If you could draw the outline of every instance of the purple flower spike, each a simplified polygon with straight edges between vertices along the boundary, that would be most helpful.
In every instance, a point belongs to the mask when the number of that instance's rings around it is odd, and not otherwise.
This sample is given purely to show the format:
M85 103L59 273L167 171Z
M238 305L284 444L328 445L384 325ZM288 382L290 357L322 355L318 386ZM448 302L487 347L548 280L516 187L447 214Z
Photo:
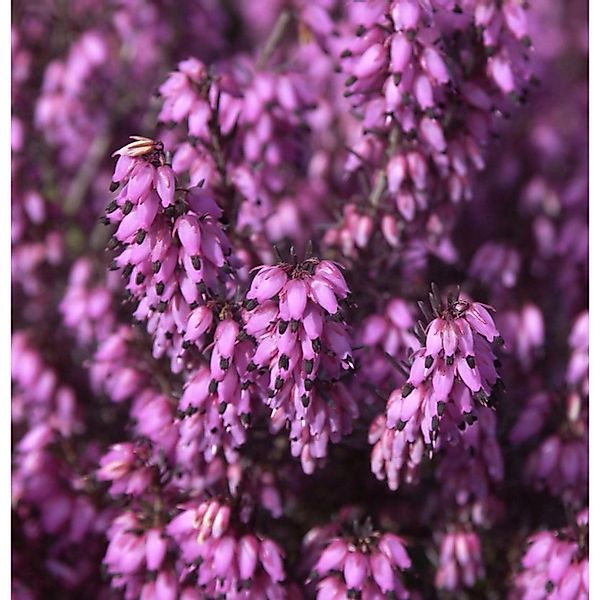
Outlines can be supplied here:
M305 472L312 473L317 460L325 458L328 441L336 442L352 430L352 422L358 415L358 407L343 383L336 380L354 368L348 329L342 320L333 320L331 316L341 314L341 301L348 295L348 287L338 267L332 262L310 259L295 265L282 264L259 269L250 287L245 304L247 310L244 318L246 332L257 341L257 349L248 367L250 371L260 368L269 369L268 387L262 391L264 401L272 410L273 429L278 430L287 423L291 423L292 454L300 457Z

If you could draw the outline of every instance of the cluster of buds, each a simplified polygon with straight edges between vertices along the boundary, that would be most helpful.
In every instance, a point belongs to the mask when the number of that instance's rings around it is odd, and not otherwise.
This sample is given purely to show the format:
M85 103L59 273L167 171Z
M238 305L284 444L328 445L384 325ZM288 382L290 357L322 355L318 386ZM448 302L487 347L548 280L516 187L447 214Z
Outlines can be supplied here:
M369 439L374 446L372 454L372 470L379 479L387 479L391 489L397 489L402 470L409 481L414 480L417 467L426 451L431 455L443 440L459 437L467 427L477 421L479 405L488 405L499 378L491 344L499 335L487 306L460 298L457 292L449 293L445 307L435 285L430 297L431 310L420 302L421 308L430 321L426 328L418 327L421 346L411 357L410 371L405 385L391 393L387 405L385 415L379 415L372 424Z
M578 513L576 527L572 530L568 528L558 532L542 531L530 537L528 541L529 547L521 561L522 571L515 577L513 594L510 599L519 600L534 600L540 598L551 600L585 600L589 598L588 518L588 510L586 509Z
M286 596L285 572L283 566L283 552L279 546L270 539L250 533L239 535L231 517L231 508L227 505L215 499L198 504L191 502L167 525L168 534L177 542L183 560L188 565L187 578L195 577L204 597L251 597L282 598Z
M474 586L477 580L484 578L481 544L478 534L473 531L448 531L441 540L439 562L435 580L436 588L454 591L465 587L470 588Z
M573 391L561 402L565 405L558 410L562 420L559 429L547 437L532 451L525 464L524 473L525 479L536 488L549 490L552 495L563 498L567 501L579 503L585 498L589 474L589 450L588 413L587 404L579 394Z
M169 541L165 534L164 528L157 526L150 527L134 511L126 511L115 518L107 532L109 542L103 562L112 580L112 587L124 589L124 597L128 599L139 598L163 598L169 600L175 600L178 596L179 587L176 575L167 557ZM147 577L151 572L153 577Z
M363 169L374 175L373 185L380 199L386 191L403 219L411 221L417 210L425 208L432 198L458 200L470 197L470 179L473 169L483 169L482 148L487 142L493 124L492 113L501 111L508 98L522 100L528 78L528 38L526 11L518 0L506 0L499 5L488 3L403 0L382 0L375 2L349 4L338 22L334 22L332 6L327 4L331 14L319 7L306 7L303 14L305 22L330 55L339 57L339 66L346 77L344 95L361 121L362 131L350 141L351 151L346 167L353 172ZM384 165L375 175L372 169L374 164Z
M374 529L369 518L362 523L355 519L350 523L334 524L313 530L305 536L305 545L314 560L307 583L313 586L316 581L316 599L321 600L332 598L351 598L367 600L389 597L404 599L409 598L409 593L403 581L401 573L411 568L411 561L407 553L405 541L400 537L391 533L383 533Z
M184 336L188 328L194 331L200 328L198 315L192 312L194 308L206 304L214 293L227 294L227 284L232 282L231 247L218 220L223 213L208 191L199 187L178 191L173 170L169 164L161 142L135 136L134 141L114 153L119 156L113 176L113 187L120 191L107 209L106 222L119 224L109 246L121 249L114 261L114 268L120 271L127 280L127 289L138 302L134 315L139 321L147 320L147 329L154 339L153 354L157 359L166 353L171 359L172 368L176 373L183 369Z
M299 75L291 71L268 72L247 58L240 56L228 67L209 69L198 59L188 59L178 64L179 70L172 73L159 90L164 101L159 117L162 122L183 125L188 140L178 146L173 158L173 165L177 173L189 171L192 186L203 180L216 187L234 187L242 203L240 207L236 225L239 230L248 227L261 231L265 221L276 208L275 200L281 196L293 178L294 165L300 165L305 161L301 139L302 132L306 129L303 116L313 105L306 84Z
M91 260L87 258L80 258L72 266L67 289L60 304L60 308L65 325L73 331L79 343L83 345L99 340L105 339L115 329L115 320L112 308L113 300L113 293L109 286L101 284L94 284L93 277L93 266Z

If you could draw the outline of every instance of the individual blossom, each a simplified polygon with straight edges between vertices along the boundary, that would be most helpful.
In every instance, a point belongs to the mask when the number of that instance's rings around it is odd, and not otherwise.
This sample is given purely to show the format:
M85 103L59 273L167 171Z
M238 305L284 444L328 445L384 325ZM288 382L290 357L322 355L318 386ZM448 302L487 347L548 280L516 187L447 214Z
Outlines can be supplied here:
M580 386L584 394L589 393L589 314L587 311L580 314L576 319L573 325L569 338L569 344L572 354L568 365L567 376L568 382L573 385Z

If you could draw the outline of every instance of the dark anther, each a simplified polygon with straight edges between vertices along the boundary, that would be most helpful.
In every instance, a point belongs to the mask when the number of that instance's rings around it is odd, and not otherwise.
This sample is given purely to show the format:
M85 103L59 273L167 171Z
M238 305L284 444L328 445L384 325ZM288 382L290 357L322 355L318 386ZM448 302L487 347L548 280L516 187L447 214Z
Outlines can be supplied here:
M279 376L277 376L275 382L275 389L277 390L279 390L283 387L284 383L284 379Z
M463 415L465 422L469 425L471 425L477 421L477 416L471 412L467 412L469 413L464 413Z
M309 391L313 388L314 382L314 380L309 379L305 379L304 382L304 386L307 391Z
M340 57L343 58L347 58L352 56L352 51L349 49L345 49L345 50L341 52Z
M141 272L138 272L136 276L136 280L135 280L137 285L140 285L144 282L145 278L145 274Z
M155 287L157 295L161 296L163 293L165 289L165 285L164 282L158 282Z
M300 322L297 320L292 320L291 323L291 331L294 333L296 333L299 327Z
M194 269L199 270L200 270L202 266L200 257L197 255L195 255L191 257L191 261L194 268Z
M399 420L396 425L396 430L400 432L401 431L406 427L407 422L400 420Z
M301 401L302 405L306 408L309 406L310 402L310 398L307 394L303 394L301 397Z
M217 391L218 386L218 382L214 379L211 379L211 380L208 387L209 394L215 394Z
M133 271L134 267L132 264L127 264L123 269L122 275L126 278L129 278Z
M109 188L110 192L113 192L117 190L120 184L119 182L112 181L110 184Z
M357 28L355 32L355 33L357 37L361 37L365 34L366 30L366 27L362 24L360 24Z
M248 372L251 372L257 369L257 365L252 361L251 360L248 364L247 369Z
M257 300L253 299L249 300L244 301L244 307L249 311L251 311L255 309L258 305L258 304Z
M429 355L425 357L425 366L427 369L431 367L433 363L433 356Z
M406 383L402 389L402 397L405 398L409 395L411 394L414 389L413 385L409 383Z
M435 414L432 418L431 424L432 430L437 430L439 427L439 417L436 415Z
M307 374L311 374L313 370L314 365L314 361L311 359L309 360L305 360L304 363L304 370L305 370Z
M182 347L184 350L188 349L192 346L192 342L188 340L184 340L182 343Z
M146 235L146 231L142 229L139 229L137 233L135 238L135 242L138 244L142 244L144 242Z
M220 360L219 367L220 365L221 370L227 370L229 367L229 359L224 357L223 356Z
M227 403L223 401L219 403L218 410L218 411L221 416L225 412L227 407Z
M471 355L466 357L466 361L468 365L471 369L474 369L476 365L475 364L475 357Z
M284 354L280 356L278 364L279 368L286 370L290 369L289 368L289 357Z
M166 311L167 307L167 302L163 301L160 301L157 306L157 309L159 313L163 313Z
M130 200L126 200L122 208L122 211L124 215L128 215L132 210L133 208L133 204Z
M279 323L278 328L279 334L283 335L287 329L289 322L287 321L281 320Z
M117 201L112 201L107 207L105 210L105 212L109 214L117 210L118 206L119 205L115 202Z
M251 415L248 413L243 413L240 415L240 419L242 423L245 427L249 426L251 421Z
M117 248L119 246L120 242L114 237L113 237L108 241L107 246L109 250L113 250Z
M444 414L445 410L445 403L441 401L438 401L437 404L437 413L440 417L441 416Z
M154 274L158 273L161 267L161 262L157 260L152 263L152 270Z
M321 342L319 338L314 338L316 339L312 340L312 347L315 352L320 352L321 350Z
M446 357L446 365L451 366L454 362L454 356L452 355Z
M352 85L357 81L357 77L353 75L351 76L350 76L346 79L345 84L348 87Z

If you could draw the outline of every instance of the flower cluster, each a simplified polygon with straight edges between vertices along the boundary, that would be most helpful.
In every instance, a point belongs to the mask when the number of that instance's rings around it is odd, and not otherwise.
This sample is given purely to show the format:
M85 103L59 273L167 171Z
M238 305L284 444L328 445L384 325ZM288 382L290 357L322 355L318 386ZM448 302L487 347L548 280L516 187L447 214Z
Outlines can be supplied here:
M484 598L583 600L588 597L589 358L587 6L583 0L268 0L257 2L206 0L21 0L13 5L11 36L11 297L12 598L27 600L50 597L161 600Z
M577 522L574 529L560 532L542 531L528 539L529 548L521 560L522 571L516 576L514 584L515 588L513 597L528 600L536 598L547 598L551 600L563 600L567 598L585 599L589 597L589 562L586 551L588 532L588 513L586 509L577 516Z
M312 530L305 538L306 549L317 558L311 566L308 582L313 586L316 581L316 596L319 600L334 597L362 598L370 600L383 597L410 598L406 588L401 573L411 568L412 564L406 549L406 542L400 537L391 533L383 533L373 528L369 518L361 524L353 519L352 524L346 523L344 517L350 517L353 511L344 508L341 515L342 519L337 525ZM350 531L345 531L346 526L350 526Z
M426 452L431 454L444 442L456 444L455 439L477 421L481 406L486 407L491 399L492 393L499 379L491 344L499 335L488 309L480 303L473 303L451 292L444 307L437 289L433 288L430 301L434 316L425 329L421 329L423 345L411 356L410 372L404 386L390 393L385 412L373 421L368 439L374 446L371 458L372 470L380 480L386 478L391 489L398 489L401 473L409 482L415 478L417 468ZM425 314L432 314L426 309Z

